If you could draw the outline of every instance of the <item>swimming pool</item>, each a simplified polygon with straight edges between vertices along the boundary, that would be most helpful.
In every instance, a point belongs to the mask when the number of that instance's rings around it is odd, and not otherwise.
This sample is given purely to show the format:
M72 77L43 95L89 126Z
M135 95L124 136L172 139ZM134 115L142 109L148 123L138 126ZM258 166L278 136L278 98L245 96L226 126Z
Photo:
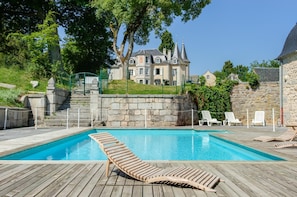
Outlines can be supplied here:
M97 143L90 139L88 135L89 134L97 132L109 132L121 141L125 143L140 159L147 160L198 160L237 161L257 161L284 160L282 159L238 144L216 137L210 134L224 131L207 131L164 129L113 129L95 130L95 129L83 133L43 145L6 156L0 158L2 160L106 160L106 157L99 148Z

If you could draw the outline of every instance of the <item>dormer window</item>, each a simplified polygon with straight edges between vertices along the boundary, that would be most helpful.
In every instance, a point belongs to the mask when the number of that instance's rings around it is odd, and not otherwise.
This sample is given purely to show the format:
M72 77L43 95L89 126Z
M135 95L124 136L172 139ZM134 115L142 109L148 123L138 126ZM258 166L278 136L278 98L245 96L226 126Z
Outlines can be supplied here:
M161 60L158 56L155 60L156 63L161 63Z
M129 64L135 64L134 58L133 60L132 57L129 61Z
M173 64L177 64L177 62L178 64L177 59L173 59Z

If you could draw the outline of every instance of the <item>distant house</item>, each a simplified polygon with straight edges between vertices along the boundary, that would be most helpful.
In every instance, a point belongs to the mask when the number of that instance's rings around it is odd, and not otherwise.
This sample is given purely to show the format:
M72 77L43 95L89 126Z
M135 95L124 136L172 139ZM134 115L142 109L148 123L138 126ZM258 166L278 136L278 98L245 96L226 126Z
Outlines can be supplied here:
M260 67L256 67L258 68L254 68L254 72L259 76L259 81L262 82L278 82L279 80L279 68L270 68Z
M132 54L130 58L127 63L128 65L128 71L130 80L133 80L137 83L155 85L180 85L189 79L189 66L190 62L187 57L185 46L186 45L182 44L181 52L176 43L175 45L173 53L169 50L164 49L162 54L158 49L146 50L140 50ZM123 69L121 64L118 64L111 67L110 74L110 79L116 80L126 78L123 75Z
M227 78L230 80L235 81L241 82L241 80L239 78L238 74L231 73Z
M208 86L215 86L216 84L216 76L212 73L209 71L208 71L202 75L205 77L206 81L205 85Z

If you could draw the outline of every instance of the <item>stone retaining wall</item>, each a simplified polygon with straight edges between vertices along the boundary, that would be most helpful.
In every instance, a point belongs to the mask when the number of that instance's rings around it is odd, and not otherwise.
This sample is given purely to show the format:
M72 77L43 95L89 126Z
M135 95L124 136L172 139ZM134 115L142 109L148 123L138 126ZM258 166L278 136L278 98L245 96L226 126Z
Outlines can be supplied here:
M197 112L197 107L194 105L189 96L163 95L107 95L91 94L91 99L98 101L90 104L95 121L105 122L106 126L113 127L137 127L141 128L146 127L161 127L185 125L192 125L192 108ZM198 124L198 114L193 112L194 120L194 124Z
M1 107L0 107L0 129L13 128L21 127L25 127L29 126L29 120L30 110L22 108Z

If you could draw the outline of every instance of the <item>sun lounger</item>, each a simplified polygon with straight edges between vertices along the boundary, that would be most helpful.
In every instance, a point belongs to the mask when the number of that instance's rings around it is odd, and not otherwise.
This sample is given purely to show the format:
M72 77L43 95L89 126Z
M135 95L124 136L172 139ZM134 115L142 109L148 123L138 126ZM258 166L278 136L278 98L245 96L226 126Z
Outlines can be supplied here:
M287 142L283 142L276 144L275 143L275 148L284 148L293 147L297 147L297 141L289 141Z
M205 123L207 123L208 126L212 126L210 125L215 124L221 125L221 121L219 121L215 118L212 118L210 112L206 110L202 110L201 112L202 114L202 118L203 119L199 120L199 125L201 126Z
M279 136L275 137L271 136L260 136L253 139L253 140L258 141L264 142L277 141L291 141L296 137L297 133L297 131L291 130L289 130L285 132Z
M233 112L225 112L225 121L224 119L225 125L227 122L228 126L235 125L242 125L242 123L239 119L235 118L235 116Z
M141 160L129 150L126 146L111 135L111 134L105 132L103 133L90 134L89 136L98 143L102 151L107 155L106 177L109 173L109 166L112 162L119 170L133 178L146 183L163 183L181 186L197 188L206 191L215 191L213 188L220 182L220 178L212 174L199 169L193 168L182 167L172 168L163 169L150 164L145 162Z

